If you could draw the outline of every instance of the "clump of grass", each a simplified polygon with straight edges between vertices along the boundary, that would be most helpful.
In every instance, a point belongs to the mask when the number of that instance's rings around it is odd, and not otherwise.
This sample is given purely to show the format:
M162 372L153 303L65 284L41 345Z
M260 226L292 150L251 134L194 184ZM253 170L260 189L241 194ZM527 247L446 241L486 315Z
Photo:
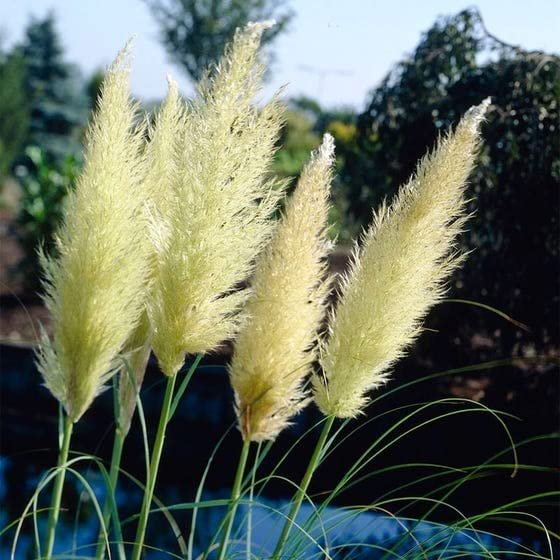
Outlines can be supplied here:
M468 177L473 167L480 139L480 126L490 99L468 111L454 132L447 135L432 153L421 160L415 175L400 191L390 208L384 204L374 216L373 223L364 234L361 248L355 249L349 273L343 279L338 305L329 318L329 335L322 349L320 359L322 370L313 380L315 402L326 417L322 431L303 478L273 556L278 558L287 540L310 483L335 418L351 418L360 415L368 402L367 391L386 383L388 370L421 331L421 321L429 309L444 293L444 284L450 274L464 259L454 245L466 221L466 200L464 195Z
M218 560L225 558L230 534L234 521L251 441L274 440L290 421L310 400L302 387L316 358L318 333L331 283L326 277L326 259L330 246L327 236L330 186L334 161L334 141L328 133L304 170L270 243L259 260L253 282L253 292L246 305L247 319L238 335L230 371L231 382L234 390L240 430L244 441L232 490L231 501L218 554Z
M145 173L143 184L146 195L146 210L151 224L167 214L174 201L173 183L177 175L179 141L185 114L185 108L178 91L177 84L168 76L168 93L155 117L153 125L148 128L149 140L145 147ZM148 304L153 285L158 273L158 251L152 242L148 249L148 293L146 304L143 309L141 319L128 341L125 349L129 366L121 368L121 378L119 386L119 408L120 412L119 425L123 435L127 435L136 405L136 401L143 379L152 344L153 329L148 313Z
M332 283L326 272L329 192L334 162L334 143L329 134L306 166L280 220L272 219L285 185L269 176L284 111L278 95L261 107L255 104L265 70L259 58L260 39L269 22L239 29L218 66L201 81L195 100L183 102L173 81L145 141L128 90L128 48L123 51L108 71L87 140L84 171L71 197L57 239L58 257L44 259L45 301L53 317L54 334L51 340L44 336L36 359L47 386L65 409L58 466L43 478L17 524L12 557L23 522L33 507L37 554L51 560L66 470L70 470L86 488L101 523L96 558L104 559L111 520L120 559L126 556L115 493L124 441L130 428L149 355L152 347L167 382L155 439L149 450L146 422L139 405L147 467L145 483L133 479L143 491L141 511L126 522L137 522L131 558L138 560L144 555L146 531L153 502L166 515L184 557L192 560L196 515L200 506L227 506L225 516L201 558L224 560L229 553L237 508L249 491L246 556L251 558L251 509L277 470L259 480L256 474L276 438L313 398L324 415L320 435L286 514L279 512L284 522L271 557L298 557L305 549L302 534L329 558L328 535L337 525L323 523L324 510L342 492L368 476L363 472L383 450L433 420L407 425L436 403L401 408L402 416L370 445L308 519L298 523L298 515L316 469L338 450L351 419L363 414L371 390L387 382L389 369L421 332L421 323L430 307L442 297L449 274L465 260L456 247L456 238L467 222L465 187L477 153L481 126L489 99L468 111L455 130L444 137L390 204L381 206L355 252L335 309L329 315L325 307ZM229 371L243 444L229 500L200 501L211 456L195 501L176 505L173 510L193 510L193 522L188 547L172 514L154 495L167 427L202 356L233 337L236 343ZM116 428L110 471L91 455L68 460L72 428L120 366L122 374L115 394ZM46 535L45 555L40 554L37 497L51 480L55 481ZM91 460L101 470L108 495L103 513L89 481L77 471L78 464ZM429 496L406 498L435 504L426 517L484 466L460 470L464 477L455 485L446 484ZM471 526L485 515L461 519L448 530L467 535L481 556L495 558ZM390 490L373 504L350 512L351 516L376 508L382 512L400 501ZM446 533L434 544L419 549L441 557L456 546ZM199 354L176 390L175 383L187 354ZM341 543L330 551L347 549L351 555L366 545ZM505 427L502 416L482 405L473 405L472 411L490 413ZM258 442L252 471L246 475L252 442ZM400 555L402 539L384 553ZM462 412L454 409L434 418L443 420ZM442 399L438 404L459 405L462 399ZM327 334L319 334L326 314L328 318ZM331 436L337 418L344 420Z

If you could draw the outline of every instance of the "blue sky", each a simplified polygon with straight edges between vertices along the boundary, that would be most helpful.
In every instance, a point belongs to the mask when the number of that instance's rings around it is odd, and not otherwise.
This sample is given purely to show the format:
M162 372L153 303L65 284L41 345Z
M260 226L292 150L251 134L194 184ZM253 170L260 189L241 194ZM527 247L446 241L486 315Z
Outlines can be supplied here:
M359 109L364 105L368 93L383 77L392 65L414 49L422 32L429 28L438 15L455 13L473 3L461 0L291 0L290 4L296 14L289 32L277 40L275 49L277 57L269 90L287 82L290 96L303 93L319 99L325 105L351 105ZM30 14L42 16L50 9L54 10L68 60L78 63L86 73L109 63L130 35L136 35L135 59L131 85L133 92L144 99L157 99L164 95L166 87L165 77L168 72L177 79L185 93L191 89L189 81L182 76L180 69L170 64L163 48L158 41L158 28L143 0L20 0L10 2L3 0L0 4L0 28L8 45L20 39ZM477 4L489 30L503 40L529 48L560 52L560 0L480 0Z

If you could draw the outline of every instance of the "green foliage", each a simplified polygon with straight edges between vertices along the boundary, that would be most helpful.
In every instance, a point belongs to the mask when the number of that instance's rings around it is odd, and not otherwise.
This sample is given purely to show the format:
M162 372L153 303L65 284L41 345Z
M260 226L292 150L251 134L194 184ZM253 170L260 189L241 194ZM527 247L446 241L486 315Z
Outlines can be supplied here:
M86 94L88 98L89 104L90 109L95 110L98 100L100 94L101 88L102 83L105 77L105 72L101 69L97 69L92 73L87 81L85 88Z
M27 133L29 117L28 105L23 85L25 75L24 62L20 54L16 52L7 53L0 50L0 184L11 169L12 165L21 151Z
M310 150L314 149L319 143L321 136L326 132L330 133L335 139L336 151L336 167L338 171L343 170L348 152L354 148L356 136L355 113L351 108L324 109L315 99L303 96L290 99L290 104L280 142L281 147L277 153L274 169L274 173L282 177L295 177L299 176ZM344 217L347 207L345 191L337 174L333 181L331 196L333 200L329 215L330 228L329 233L334 238L347 240L352 236L344 222Z
M350 126L355 124L356 120L356 114L353 108L344 106L331 108L324 108L315 100L306 96L299 96L291 100L290 104L294 109L303 113L308 117L313 124L313 128L317 133L322 134L329 130L331 123L338 122Z
M298 176L301 171L310 151L317 147L323 134L328 131L335 139L338 168L342 166L346 153L355 140L356 131L355 122L355 114L351 108L324 109L315 99L303 96L290 99L290 108L287 113L285 126L280 141L281 147L278 154L274 172L283 177Z
M290 100L290 107L286 113L286 121L281 133L279 143L280 147L276 154L272 173L278 177L295 179L291 184L295 186L295 180L300 174L307 160L309 153L319 145L321 136L327 131L334 137L336 146L336 166L338 170L343 166L348 148L353 144L355 136L355 126L352 121L354 115L349 111L326 111L314 100L302 97ZM334 176L331 195L333 202L329 210L329 234L332 238L349 239L349 233L343 226L343 218L346 207L346 199L339 195L342 191L338 177Z
M290 177L298 177L309 157L309 153L319 145L320 141L320 136L315 132L312 121L301 111L289 110L286 114L286 121L282 131L279 143L281 147L278 151L276 157L273 170L275 175L285 178Z
M30 108L30 123L27 144L38 146L54 159L61 160L69 153L77 153L79 149L79 137L81 129L87 118L88 102L83 92L78 70L64 61L63 52L55 27L54 15L49 14L44 20L32 19L26 30L24 39L19 49L25 64L25 74L24 85Z
M263 35L263 44L271 44L286 28L293 16L291 11L282 9L285 0L145 0L159 24L162 41L172 60L186 71L193 81L198 81L206 69L215 63L221 56L225 46L233 37L235 30L244 26L251 21L260 21L274 18L277 24Z
M560 142L558 132L558 101L560 93L560 60L558 56L526 51L500 42L488 33L478 11L471 9L439 21L425 34L415 51L393 69L374 93L366 110L358 117L356 141L347 154L340 178L349 210L348 227L355 231L370 220L370 208L394 193L414 169L415 162L436 139L440 131L457 121L462 112L488 95L492 96L493 108L484 127L485 147L477 170L471 180L476 212L464 240L468 248L475 250L465 270L459 273L457 282L463 298L486 301L534 327L538 346L558 340L558 299L556 279L560 273L558 255L558 203L560 172ZM501 350L518 353L529 335L511 329L510 334L501 336ZM489 328L480 322L474 332L483 333ZM445 325L436 325L443 333L448 330Z
M55 164L44 151L35 146L30 146L25 151L24 164L18 167L18 178L21 184L22 192L19 213L17 217L18 230L18 239L24 251L25 256L20 265L20 271L24 276L26 283L31 287L35 287L39 277L38 249L42 245L48 254L52 251L53 235L62 217L64 201L67 192L73 185L79 172L79 167L76 157L72 155L67 155L60 164Z

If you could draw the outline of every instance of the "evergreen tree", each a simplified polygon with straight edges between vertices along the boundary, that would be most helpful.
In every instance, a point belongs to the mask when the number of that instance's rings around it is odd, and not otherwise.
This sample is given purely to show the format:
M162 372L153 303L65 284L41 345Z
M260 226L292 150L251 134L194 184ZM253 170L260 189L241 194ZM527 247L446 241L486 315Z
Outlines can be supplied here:
M98 99L100 94L103 81L105 77L105 73L103 69L99 68L92 73L87 81L85 88L86 93L88 100L89 106L91 110L96 110L97 106Z
M25 62L26 72L24 83L30 106L30 119L27 143L37 145L49 156L59 161L68 153L76 153L79 149L79 132L87 117L88 103L81 87L79 74L76 68L65 62L62 47L55 28L54 16L50 14L42 20L32 19L26 30L25 36L20 51Z
M7 53L0 50L0 184L10 171L13 163L22 150L27 133L29 120L28 111L28 105L24 88L25 71L24 62L20 54L16 52Z
M160 26L162 41L172 60L184 69L193 81L198 81L208 66L216 62L221 55L225 46L232 38L236 29L244 26L250 21L260 21L273 18L277 21L274 27L266 31L263 37L263 44L270 44L279 34L285 30L293 15L290 10L280 10L285 0L146 0Z

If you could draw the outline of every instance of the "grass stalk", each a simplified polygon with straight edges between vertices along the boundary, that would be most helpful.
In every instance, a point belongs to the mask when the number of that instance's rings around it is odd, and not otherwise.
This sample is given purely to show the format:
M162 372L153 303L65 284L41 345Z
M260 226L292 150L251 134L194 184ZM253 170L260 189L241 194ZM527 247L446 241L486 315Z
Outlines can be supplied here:
M51 503L49 516L48 520L46 541L44 558L47 560L51 559L54 546L56 529L58 521L65 476L65 465L68 459L71 438L73 427L73 423L69 416L64 415L62 438L60 445L57 467L59 471L56 477Z
M335 416L327 416L321 433L300 485L297 491L291 508L286 520L281 534L272 556L273 560L279 560L283 549L287 541L294 522L301 507L303 500L306 495L313 475L319 464L322 455L323 449L335 419Z
M232 489L229 508L228 507L226 525L221 542L218 555L218 560L224 560L227 550L228 543L233 525L237 509L240 496L242 483L250 448L251 440L247 437L243 442L243 444Z
M254 490L257 470L259 465L259 460L261 452L262 442L259 441L252 471L250 475L251 479L247 520L246 556L246 560L251 560L252 556L251 550L252 546L252 512L254 496Z
M107 488L107 493L111 492L115 496L124 442L126 436L118 426L115 432L111 460L109 475L110 487ZM106 544L104 538L103 527L101 527L99 532L98 543L95 556L97 560L103 560L105 551ZM106 532L108 533L111 519L111 500L107 496L105 503L103 513L103 521Z
M138 524L132 557L132 560L140 560L144 543L150 508L152 503L156 480L163 448L166 430L170 415L173 393L176 378L176 374L167 377L167 384L159 421L158 428L151 456L149 472Z

